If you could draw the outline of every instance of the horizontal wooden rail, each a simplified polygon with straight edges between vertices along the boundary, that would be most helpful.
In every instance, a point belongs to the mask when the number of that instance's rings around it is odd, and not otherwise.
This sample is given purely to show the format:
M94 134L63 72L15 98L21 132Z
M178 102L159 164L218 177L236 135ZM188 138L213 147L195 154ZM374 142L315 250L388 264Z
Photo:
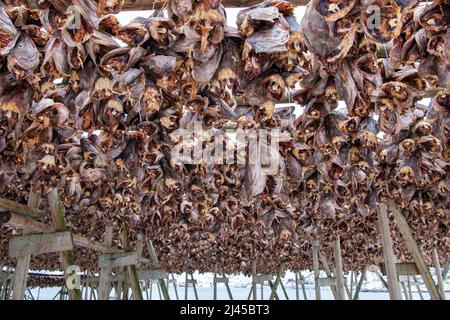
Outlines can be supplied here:
M0 212L10 211L34 218L41 218L44 216L44 212L42 210L35 208L28 207L27 205L21 204L17 202L6 199L0 198Z
M0 223L3 223L4 225L18 229L28 229L36 233L42 233L55 232L53 227L26 217L14 213L8 212L4 212L0 214ZM96 251L106 253L114 253L121 252L123 251L117 248L112 248L100 242L93 240L91 240L79 235L73 234L73 242L75 246L93 250Z

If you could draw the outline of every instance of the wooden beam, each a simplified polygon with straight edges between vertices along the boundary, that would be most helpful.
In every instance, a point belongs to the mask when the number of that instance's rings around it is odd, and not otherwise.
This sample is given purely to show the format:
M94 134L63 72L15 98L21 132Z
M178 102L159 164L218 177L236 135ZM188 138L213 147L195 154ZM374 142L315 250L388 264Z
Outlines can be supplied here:
M390 231L388 218L387 213L387 208L386 204L380 204L377 209L378 213L378 218L379 230L381 238L384 260L384 264L387 276L389 292L391 300L401 300L401 292L400 285L398 281L396 266L395 264L396 260L393 250L392 240Z
M336 284L337 294L337 299L340 300L345 300L345 295L344 278L342 260L340 244L340 239L338 236L336 240L334 243L334 256L336 273L335 276L337 280L337 286Z
M161 9L166 1L162 0L125 0L125 2L122 11L146 10ZM222 0L221 2L224 7L236 8L245 7L249 7L257 4L263 2L260 0ZM290 0L290 2L298 6L302 5L306 5L310 0Z
M136 300L143 300L143 297L139 282L136 265L135 265L130 265L126 267L128 272L129 277L133 294L133 299ZM132 248L131 249L131 244L128 236L128 232L126 227L122 227L122 245L124 249L125 252L131 252ZM137 260L138 258L137 253L135 253L136 255ZM136 263L136 264L140 261L138 260Z
M138 256L136 252L122 252L120 253L112 253L99 255L98 262L98 267L103 268L109 268L124 267L128 266L135 265L139 262Z
M9 211L23 215L27 217L36 218L40 218L44 217L44 212L41 210L35 207L30 207L7 199L1 198L0 199L0 208L4 210L1 211Z
M38 221L29 218L21 215L10 212L4 212L0 214L0 222L5 225L14 228L23 230L28 229L35 233L47 233L55 231L53 227ZM79 235L73 234L73 242L76 247L80 247L85 248L99 252L111 253L120 252L124 252L117 248L113 248L109 247L102 243L97 241L91 240Z
M438 254L436 248L433 248L433 253L432 251L433 258L433 262L435 269L437 279L438 283L438 287L441 297L442 300L446 300L446 296L445 289L444 281L442 275L442 271L439 260Z
M26 256L18 257L16 266L13 286L12 299L15 300L20 300L24 299L25 288L27 283L27 277L30 263L31 259L31 255L24 255ZM28 200L28 207L35 209L39 208L41 197L40 195L31 191ZM22 235L26 235L32 232L29 228L23 229Z
M314 240L312 246L313 267L313 268L315 283L315 292L316 300L321 300L321 296L319 280L320 276L319 263L319 246L320 244L318 240Z
M329 269L329 265L325 256L320 253L320 251L318 252L320 263L321 261L324 270L328 278L333 278L333 276L330 267ZM337 299L336 284L336 283L330 287L331 290L334 298L335 300Z
M415 263L421 274L428 291L432 300L437 300L443 299L442 298L434 282L432 277L421 251L414 238L411 230L404 216L399 210L395 201L391 199L389 202L389 208L394 215L395 220L398 228L405 242L407 247L411 254L415 262Z
M50 208L52 215L54 226L55 231L68 231L65 222L65 211L62 202L60 198L58 189L55 188L47 194L48 204ZM64 272L66 281L73 276L75 271L72 271L69 275L68 271L71 266L75 265L75 260L72 251L61 251L60 254L60 259ZM81 292L79 288L68 288L70 300L82 300Z
M354 297L353 295L353 300L359 300L359 294L361 290L363 283L366 277L366 268L364 268L361 275L360 279L356 287Z
M8 252L10 258L16 258L27 255L42 254L73 250L73 245L71 233L68 231L63 232L36 234L32 234L12 237L9 242L9 248Z
M111 288L111 275L112 269L109 265L105 267L100 269L100 273L99 294L99 300L109 300L109 295ZM111 247L112 246L113 234L113 230L112 226L106 226L105 230L104 243L106 245Z
M156 251L151 240L147 239L147 249L149 253L150 257L151 264L152 264L154 268L160 269L161 265L157 256ZM163 279L159 279L158 282L160 287L162 291L163 296L165 300L170 300L170 297L167 285Z

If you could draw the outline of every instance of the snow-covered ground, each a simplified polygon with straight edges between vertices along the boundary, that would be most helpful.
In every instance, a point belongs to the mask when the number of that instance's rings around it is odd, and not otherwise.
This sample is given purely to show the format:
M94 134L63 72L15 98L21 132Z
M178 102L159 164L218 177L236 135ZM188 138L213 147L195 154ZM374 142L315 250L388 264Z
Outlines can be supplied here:
M378 300L389 299L389 295L375 272L367 272L360 295L360 300ZM247 300L252 286L251 278L241 275L228 276L231 290L235 300ZM209 300L213 299L213 279L214 275L211 273L202 274L194 273L194 277L197 281L197 292L200 300ZM292 272L287 272L283 280L289 300L295 300L297 296L297 291L295 287L295 274ZM35 299L39 299L46 300L55 298L60 288L48 288L44 289L33 289L32 292ZM308 300L315 300L313 272L304 271L302 274L305 279L306 296ZM177 291L179 299L185 299L185 274L175 275L177 282ZM160 300L160 293L158 287L155 282L152 289L147 290L144 294L144 299ZM228 295L224 284L218 284L218 300L228 300ZM330 289L327 287L321 289L322 300L333 299ZM420 277L417 277L418 283L424 299L429 299L426 289ZM270 295L270 289L268 285L264 285L263 292L263 299L268 299ZM413 298L419 300L420 298L416 285L412 285ZM193 287L188 286L188 299L191 300L195 299ZM176 293L172 284L169 285L169 293L172 299L176 299ZM279 287L278 292L279 298L283 300L287 298ZM258 284L257 291L258 300L261 298L261 288ZM304 299L300 285L299 287L299 300ZM450 280L446 279L445 283L446 289L450 289ZM323 272L320 277L327 277ZM114 289L111 294L112 299L114 296ZM434 274L434 269L431 273Z

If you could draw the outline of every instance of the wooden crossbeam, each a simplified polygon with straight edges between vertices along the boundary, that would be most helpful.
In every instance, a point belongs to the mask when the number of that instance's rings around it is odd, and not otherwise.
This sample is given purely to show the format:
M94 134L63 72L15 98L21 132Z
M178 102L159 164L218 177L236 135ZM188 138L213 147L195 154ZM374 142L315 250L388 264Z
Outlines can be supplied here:
M437 288L434 282L430 272L421 251L414 238L411 230L405 218L399 210L394 200L390 200L388 204L389 208L393 212L394 216L397 226L405 242L407 247L411 254L414 260L417 267L421 274L428 291L432 300L439 300L443 298Z
M25 256L18 257L16 266L13 286L12 299L15 300L20 300L24 299L25 292L25 288L27 283L28 272L31 259L31 255L23 255ZM35 193L31 192L29 196L27 206L38 210L41 198L40 194ZM26 227L22 232L23 236L24 235L30 234L32 231Z
M109 300L109 295L111 288L111 274L112 270L111 266L107 266L105 267L100 269L100 273L99 294L99 300ZM113 230L112 226L106 226L105 231L104 241L105 245L110 246L112 246L113 234Z
M15 236L10 239L9 244L9 257L14 258L27 255L42 254L73 250L73 245L71 233L68 231L63 232L36 234L32 234L21 236Z
M59 193L58 189L55 188L47 194L48 202L52 216L55 231L68 231L65 222L65 212ZM59 253L61 262L66 280L73 276L73 270L69 275L69 267L75 266L75 261L73 251L69 250L67 251L63 251ZM71 300L82 300L81 292L79 288L69 288L69 296Z
M147 239L146 243L147 247L147 251L149 252L150 257L150 261L153 267L159 269L161 268L161 265L157 256L156 251L151 240ZM161 289L163 296L165 300L170 300L170 296L169 293L168 288L164 280L165 279L158 279L159 286Z
M26 205L21 204L17 202L6 199L0 198L0 208L2 212L9 211L16 213L18 213L28 217L35 218L41 218L44 216L44 212L41 210L35 207L31 207Z
M47 233L55 231L53 227L43 223L21 215L10 212L2 212L0 215L0 222L6 226L18 229L28 229L35 233ZM73 242L76 247L80 247L92 250L99 252L111 253L118 252L122 252L124 251L117 248L112 248L108 246L103 243L85 238L85 237L73 234Z
M115 253L105 254L99 255L98 262L98 267L102 268L106 268L111 267L109 268L124 267L134 265L136 265L139 261L138 257L137 252L124 252L120 253Z
M161 9L164 5L166 1L162 0L126 0L123 7L123 11L146 10ZM221 2L224 7L236 8L252 6L262 2L261 0L222 0ZM290 2L298 6L305 5L310 1L308 0L290 0Z

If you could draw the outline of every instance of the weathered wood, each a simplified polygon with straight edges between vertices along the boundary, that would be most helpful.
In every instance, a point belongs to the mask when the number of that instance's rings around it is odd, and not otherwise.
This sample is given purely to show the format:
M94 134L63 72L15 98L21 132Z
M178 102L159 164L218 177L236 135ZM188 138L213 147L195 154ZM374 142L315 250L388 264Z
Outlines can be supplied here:
M150 260L154 268L161 268L161 266L152 242L149 238L146 242L147 244L147 249L149 253L150 257ZM165 300L170 300L170 297L167 285L166 284L163 279L159 279L158 281L159 285L161 288L163 296Z
M337 279L337 283L336 287L337 291L337 300L345 300L345 295L344 278L342 260L340 244L340 238L338 237L335 242L334 245L334 256L336 273L335 276Z
M421 274L428 291L432 300L437 300L443 299L442 298L434 282L421 251L414 238L411 230L405 218L402 214L398 209L397 205L394 200L389 200L389 209L393 212L396 223L399 230L405 242L407 247L411 254L413 258L415 263Z
M336 286L337 284L337 279L334 277L329 277L325 278L319 278L318 281L320 287Z
M111 268L131 266L132 265L136 265L139 261L138 257L137 252L124 252L120 253L115 253L105 254L99 255L98 262L98 267L102 268L106 268L110 267Z
M315 292L316 300L321 300L321 296L319 280L320 276L319 263L319 241L315 240L312 245L313 268L315 284Z
M392 300L401 300L401 295L400 286L398 280L396 268L395 264L396 260L394 255L392 241L387 213L387 208L386 204L380 204L377 209L378 213L379 230L381 237L382 246L384 259L384 263L386 271L388 283L390 298Z
M65 211L57 189L53 189L53 190L49 192L47 196L48 202L52 215L54 226L55 231L68 231L65 222ZM66 281L68 281L74 275L75 271L71 271L70 275L68 271L71 266L75 265L74 257L72 251L64 251L60 253L60 260L63 268ZM80 288L68 288L70 300L82 300L82 297Z
M420 298L421 300L425 300L424 299L420 286L420 285L417 280L417 278L418 277L414 276L413 277L415 284L417 290Z
M160 9L162 8L166 1L158 0L126 0L123 7L123 11L145 10L149 10ZM224 7L236 8L241 7L247 7L255 5L262 2L261 0L222 0L221 2ZM306 5L310 0L290 0L290 2L298 6L302 5Z
M442 300L446 300L446 296L444 282L442 275L442 271L439 260L438 254L436 248L433 248L432 256L433 258L433 263L435 268L436 276L438 284L438 287L441 297Z
M32 207L12 201L7 199L1 198L0 199L0 208L4 210L9 211L23 215L27 217L36 218L41 218L45 216L44 212L36 207Z
M176 299L177 300L179 300L179 296L177 286L177 282L173 274L173 272L171 275L172 279L172 283L174 288Z
M397 275L400 276L409 276L420 275L420 273L415 263L396 263L396 267Z
M305 284L304 278L303 277L301 273L301 271L299 271L299 277L301 281L302 292L304 297L304 300L308 300L306 293Z
M319 259L322 264L324 270L328 278L333 278L333 276L326 258L324 255L322 255L320 251L318 251ZM337 298L336 283L329 288L331 289L334 299L336 300Z
M281 279L280 284L280 285L285 296L286 300L290 300L285 287Z
M277 272L277 275L274 283L271 287L272 291L269 300L273 300L276 297L278 301L279 299L277 292L278 287L280 284L282 280L283 279L281 279L284 272L284 267L282 266L280 266ZM271 281L268 282L271 283Z
M143 297L141 289L139 284L139 280L137 272L136 266L135 264L133 265L129 265L126 267L128 272L134 300L143 300ZM125 252L131 252L132 248L131 249L131 244L128 236L128 232L126 228L122 226L122 232L121 236L122 244L123 247ZM139 259L139 257L136 252L136 258ZM137 260L136 264L140 261L138 260Z
M10 258L15 258L26 255L33 255L73 250L73 245L71 233L68 231L63 232L36 234L32 234L21 236L15 236L10 239L8 252Z
M450 264L448 263L446 263L443 270L442 275L443 280L445 281L446 278L450 269Z
M353 297L353 300L359 300L359 294L361 290L363 283L366 277L366 268L364 268L362 272L361 276L358 283L357 284L355 291L355 293Z
M4 213L0 213L0 222L7 226L18 229L28 229L35 233L44 233L55 232L53 227L35 220L16 214L9 212ZM109 253L120 252L124 252L117 248L111 248L100 242L88 239L82 236L77 235L73 233L73 242L76 247L80 247L92 250L99 252Z
M256 278L257 274L256 269L256 260L253 261L252 270L253 274L252 281L252 292L253 300L257 300L257 289L256 284L257 286Z
M109 295L111 288L111 274L112 270L111 266L107 266L105 267L100 269L100 273L99 294L99 300L109 300ZM111 247L112 246L113 236L113 230L112 226L106 226L105 230L104 243L106 245Z
M18 257L16 266L14 279L12 296L11 296L13 300L20 300L24 299L25 288L27 283L27 277L30 263L31 259L31 255L23 255L25 256ZM40 194L30 192L27 205L31 208L38 209L40 202L41 198ZM21 234L25 235L30 234L32 231L26 227Z

